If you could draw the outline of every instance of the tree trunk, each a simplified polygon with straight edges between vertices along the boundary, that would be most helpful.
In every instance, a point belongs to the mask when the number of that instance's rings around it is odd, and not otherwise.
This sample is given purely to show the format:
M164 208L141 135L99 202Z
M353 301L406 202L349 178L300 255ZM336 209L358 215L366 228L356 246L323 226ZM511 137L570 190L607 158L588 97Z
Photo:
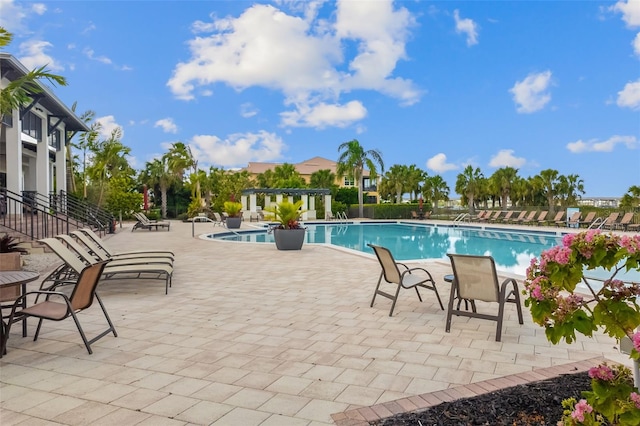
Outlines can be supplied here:
M167 189L164 185L160 187L161 193L161 199L162 197L161 204L161 211L162 219L165 219L167 215Z

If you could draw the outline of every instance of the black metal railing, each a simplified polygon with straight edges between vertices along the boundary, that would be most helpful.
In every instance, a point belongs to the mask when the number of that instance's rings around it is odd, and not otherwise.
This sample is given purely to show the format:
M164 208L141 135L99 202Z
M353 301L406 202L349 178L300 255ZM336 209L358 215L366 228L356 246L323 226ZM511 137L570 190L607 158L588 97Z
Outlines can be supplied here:
M32 239L38 239L45 238L68 232L83 227L90 227L101 234L107 232L115 232L114 217L105 210L85 201L61 191L60 194L52 194L46 196L35 191L23 191L19 194L0 187L0 225L17 233L22 234Z

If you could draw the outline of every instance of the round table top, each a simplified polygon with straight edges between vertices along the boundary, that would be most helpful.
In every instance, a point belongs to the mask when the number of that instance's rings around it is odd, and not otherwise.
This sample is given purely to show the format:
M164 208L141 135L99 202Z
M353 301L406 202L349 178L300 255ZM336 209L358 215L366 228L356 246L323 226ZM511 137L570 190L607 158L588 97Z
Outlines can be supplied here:
M0 271L0 287L16 285L23 284L39 279L39 274L36 272L20 270L14 270L12 271Z

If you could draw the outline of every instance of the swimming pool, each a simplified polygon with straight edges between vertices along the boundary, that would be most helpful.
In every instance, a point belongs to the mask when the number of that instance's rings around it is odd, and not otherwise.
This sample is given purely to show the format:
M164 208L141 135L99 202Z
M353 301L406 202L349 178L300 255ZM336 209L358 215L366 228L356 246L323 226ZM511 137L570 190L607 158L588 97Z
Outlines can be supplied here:
M402 261L433 259L441 259L448 262L447 253L456 253L494 256L498 270L524 276L531 259L540 255L541 252L561 243L561 235L556 233L534 231L526 233L493 228L439 226L397 222L377 222L354 224L305 224L307 229L305 243L330 244L352 250L372 254L374 252L366 245L371 243L389 248L397 260ZM264 243L273 243L273 235L262 230L235 233L211 234L209 238L233 241Z

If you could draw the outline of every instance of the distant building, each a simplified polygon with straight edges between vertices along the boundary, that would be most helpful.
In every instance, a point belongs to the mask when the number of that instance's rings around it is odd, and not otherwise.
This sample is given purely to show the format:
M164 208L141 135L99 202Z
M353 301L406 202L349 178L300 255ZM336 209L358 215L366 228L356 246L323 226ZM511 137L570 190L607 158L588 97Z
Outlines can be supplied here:
M315 172L328 169L336 175L336 179L335 183L338 187L343 188L357 187L354 181L345 176L341 178L336 174L337 166L337 162L321 157L314 157L296 164L292 164L307 184L310 183L311 175ZM379 199L377 189L377 182L370 179L369 171L363 170L363 185L364 191L367 195L364 203L378 203ZM254 179L260 174L265 172L283 164L284 163L249 162L247 167L241 170L246 170Z
M607 208L618 208L622 197L590 197L588 198L584 198L578 201L578 206L589 206Z

